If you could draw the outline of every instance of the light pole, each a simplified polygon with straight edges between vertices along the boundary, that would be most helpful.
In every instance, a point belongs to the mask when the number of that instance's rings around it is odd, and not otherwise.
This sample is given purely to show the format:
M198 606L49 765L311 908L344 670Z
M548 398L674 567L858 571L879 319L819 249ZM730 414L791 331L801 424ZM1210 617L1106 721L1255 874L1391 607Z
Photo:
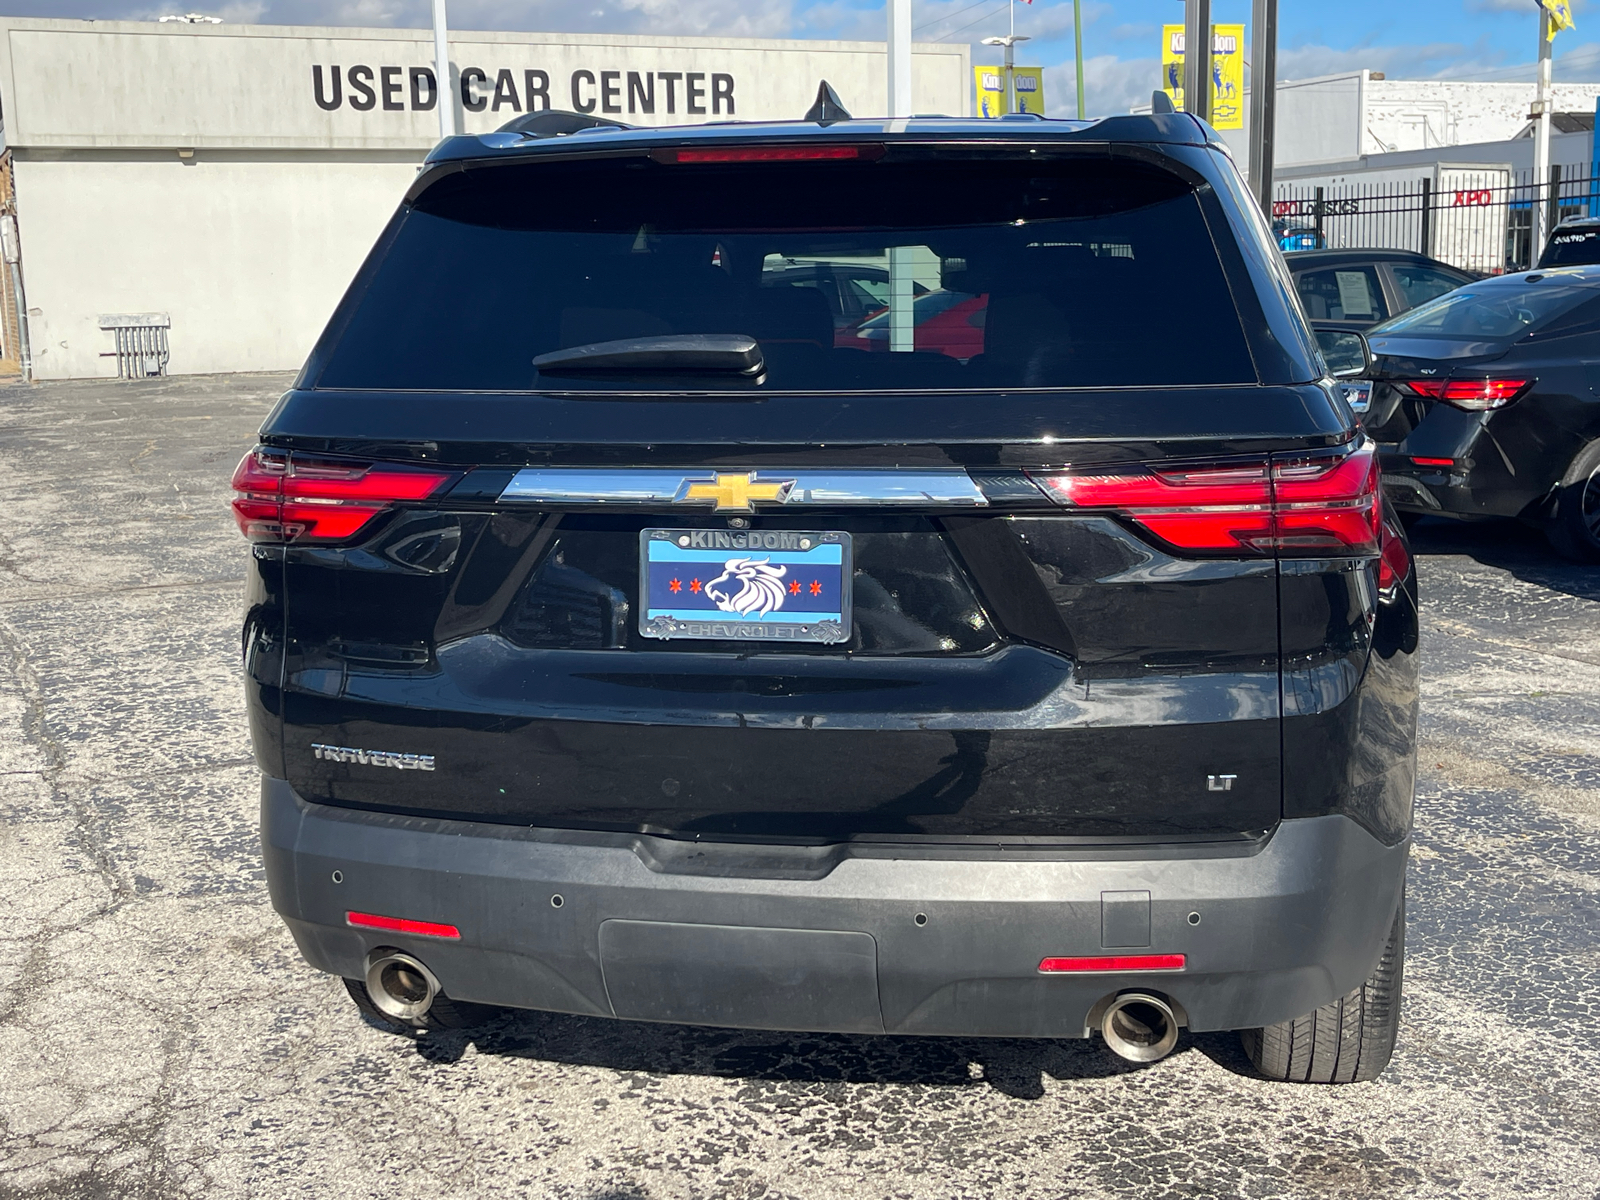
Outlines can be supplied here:
M1074 15L1075 71L1077 111L1077 118L1081 120L1085 119L1085 93L1083 73L1083 61L1081 27L1081 0L1073 0Z
M446 0L433 0L436 94L439 113L440 140L454 136L457 132L453 92L450 74L447 28Z
M1211 0L1185 0L1184 109L1202 120L1209 121L1210 114L1212 55L1211 18Z
M1276 84L1277 0L1253 0L1249 159L1249 178L1263 212L1270 219L1272 214Z
M911 0L888 0L888 117L893 118L910 117L912 110Z
M1537 263L1549 234L1549 211L1554 208L1553 197L1548 195L1550 171L1549 158L1551 115L1552 40L1549 13L1541 6L1540 12L1536 99L1532 110L1536 120L1534 156L1534 201L1529 266Z

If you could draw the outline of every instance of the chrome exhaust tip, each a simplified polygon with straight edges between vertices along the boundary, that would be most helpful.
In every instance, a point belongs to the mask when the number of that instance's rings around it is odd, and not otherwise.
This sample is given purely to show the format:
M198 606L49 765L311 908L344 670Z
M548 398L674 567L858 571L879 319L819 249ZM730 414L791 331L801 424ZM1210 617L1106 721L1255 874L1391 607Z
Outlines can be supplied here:
M410 955L396 950L377 950L367 957L365 982L368 994L374 1005L387 1016L402 1021L417 1020L427 1013L440 991L439 981L422 962Z
M1148 993L1130 992L1114 997L1102 1014L1100 1027L1105 1043L1117 1055L1130 1062L1147 1063L1158 1061L1172 1051L1177 1041L1179 1021L1173 1007L1162 997Z

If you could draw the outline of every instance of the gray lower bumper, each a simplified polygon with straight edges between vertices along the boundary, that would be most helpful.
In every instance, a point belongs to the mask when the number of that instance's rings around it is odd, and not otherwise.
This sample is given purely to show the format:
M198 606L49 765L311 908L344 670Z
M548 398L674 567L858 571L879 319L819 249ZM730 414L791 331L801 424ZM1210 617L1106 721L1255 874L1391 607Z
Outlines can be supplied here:
M737 878L661 871L628 846L572 844L501 826L389 816L306 803L282 781L266 779L262 799L263 847L272 899L312 967L358 978L369 950L397 946L427 962L448 994L462 1000L593 1015L760 1028L910 1034L1082 1037L1090 1009L1107 995L1132 988L1153 989L1177 1001L1193 1031L1250 1028L1302 1015L1361 984L1378 959L1399 899L1410 843L1387 848L1342 816L1285 821L1258 851L1235 856L1005 860L845 857L818 879ZM1181 972L1041 975L1042 957L1184 953ZM345 922L349 910L456 925L459 942L358 929Z

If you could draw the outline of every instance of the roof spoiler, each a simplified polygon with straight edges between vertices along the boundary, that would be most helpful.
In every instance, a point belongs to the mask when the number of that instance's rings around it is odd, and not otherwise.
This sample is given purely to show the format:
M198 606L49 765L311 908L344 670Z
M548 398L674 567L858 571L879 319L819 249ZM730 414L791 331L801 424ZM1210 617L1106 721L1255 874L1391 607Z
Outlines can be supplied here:
M612 127L620 129L629 129L634 127L612 119L563 110L548 109L535 113L529 113L513 119L495 130L501 133L514 133L533 138L547 138L568 135L582 130L600 127Z

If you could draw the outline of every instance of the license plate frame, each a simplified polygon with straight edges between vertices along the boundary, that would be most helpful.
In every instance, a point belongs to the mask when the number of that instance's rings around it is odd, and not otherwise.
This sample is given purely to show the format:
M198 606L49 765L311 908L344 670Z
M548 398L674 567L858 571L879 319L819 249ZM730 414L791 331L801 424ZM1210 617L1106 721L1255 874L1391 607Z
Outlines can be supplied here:
M752 530L655 527L640 531L638 630L642 636L662 640L762 641L839 645L848 643L852 634L852 597L853 543L849 532L820 530Z

